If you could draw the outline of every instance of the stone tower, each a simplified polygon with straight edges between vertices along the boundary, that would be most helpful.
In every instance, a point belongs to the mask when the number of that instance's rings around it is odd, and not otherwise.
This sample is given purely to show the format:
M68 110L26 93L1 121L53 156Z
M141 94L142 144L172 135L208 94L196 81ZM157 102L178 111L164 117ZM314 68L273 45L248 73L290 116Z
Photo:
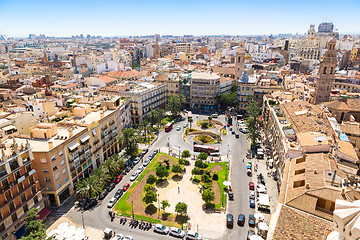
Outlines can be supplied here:
M238 80L239 80L241 76L244 71L245 54L245 52L244 50L240 50L240 53L239 50L236 54L235 61L235 79Z
M160 47L157 40L156 41L156 42L153 48L154 48L154 58L156 59L160 58Z
M331 89L334 81L334 77L335 69L337 65L337 56L335 48L336 42L336 41L333 37L327 44L327 50L323 56L320 62L319 72L318 75L318 79L316 83L316 86L314 102L315 104L319 104L323 102L327 102L329 101Z

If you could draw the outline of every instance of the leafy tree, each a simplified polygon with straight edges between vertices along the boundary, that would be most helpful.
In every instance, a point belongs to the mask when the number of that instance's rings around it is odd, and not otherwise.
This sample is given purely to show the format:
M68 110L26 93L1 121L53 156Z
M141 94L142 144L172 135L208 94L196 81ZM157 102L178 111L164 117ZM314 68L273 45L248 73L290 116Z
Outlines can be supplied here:
M207 137L205 135L201 135L200 134L199 139L202 143L206 143L207 141Z
M183 170L183 168L178 164L172 166L172 170L174 173L178 173L178 174L182 172Z
M143 200L147 205L157 201L157 194L155 192L151 191L147 191L143 199Z
M170 167L169 159L165 159L164 162L166 165L166 169L169 169Z
M125 147L126 151L126 153L132 156L136 156L138 152L138 145L139 137L134 128L125 128L122 132L119 140L120 140L121 145Z
M147 192L152 190L153 188L151 184L145 184L144 188L143 186L143 191Z
M207 121L203 121L200 123L201 127L201 128L205 128L205 129L209 127L209 123Z
M160 165L160 167L159 165L156 169L156 175L159 179L163 179L168 177L169 175L169 173L165 166Z
M147 132L149 128L149 122L145 120L143 122L142 120L141 126L140 130L141 129L143 130L145 134L144 139L145 137L145 145L147 142Z
M170 202L169 204L168 200L162 200L161 203L161 207L164 213L166 211L164 210L168 207L170 207Z
M207 168L208 166L209 165L201 160L196 160L195 163L195 167L202 168Z
M195 175L200 175L201 173L201 169L197 167L196 167L192 169L192 174Z
M202 152L198 155L197 159L200 160L204 161L208 158L208 154L204 152Z
M201 181L205 183L208 183L212 181L210 176L208 174L204 173L201 175Z
M187 206L188 208L187 204L186 204L183 202L178 202L175 207L175 211L180 214L186 214L187 212Z
M167 110L170 111L173 117L177 116L180 112L182 108L182 104L186 101L185 100L184 96L180 94L181 95L171 95L168 100L167 105Z
M193 119L191 118L189 118L188 121L190 125L190 129L191 129L191 125L193 121Z
M156 110L151 110L148 114L146 119L148 123L149 122L152 125L154 125L160 122L161 118L160 117L160 112Z
M182 158L189 158L191 155L189 151L190 150L184 150L181 155Z
M211 124L211 121L213 118L214 117L210 115L209 117L208 115L208 119Z
M27 212L27 216L25 218L25 223L26 221L25 228L25 232L21 240L30 240L37 239L41 240L46 239L53 239L51 238L47 238L46 234L45 225L40 219L35 219L40 216L36 214L38 213L36 208L32 208Z
M153 185L155 182L156 184L157 178L155 175L151 174L152 175L149 175L146 181L147 184Z
M238 105L237 92L235 91L228 94L222 94L219 99L219 102L222 108L235 107Z
M215 198L215 196L214 192L210 189L205 189L202 194L202 200L205 201L206 204L208 204L212 202Z

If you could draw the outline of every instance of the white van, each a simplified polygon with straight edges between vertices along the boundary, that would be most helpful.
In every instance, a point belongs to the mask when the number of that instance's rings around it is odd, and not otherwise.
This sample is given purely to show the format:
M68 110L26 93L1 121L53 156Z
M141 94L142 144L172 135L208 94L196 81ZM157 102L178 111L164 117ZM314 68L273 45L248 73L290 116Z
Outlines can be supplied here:
M216 114L212 114L213 119L214 118L218 118L218 114L214 113Z

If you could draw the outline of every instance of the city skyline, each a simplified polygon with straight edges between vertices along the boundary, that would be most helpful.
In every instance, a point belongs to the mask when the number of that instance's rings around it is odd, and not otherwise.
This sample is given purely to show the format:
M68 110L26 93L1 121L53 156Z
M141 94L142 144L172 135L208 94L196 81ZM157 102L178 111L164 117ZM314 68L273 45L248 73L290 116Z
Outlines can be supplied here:
M289 33L294 34L303 34L308 30L310 23L318 26L321 22L330 21L334 23L335 27L340 33L349 34L358 34L360 30L356 29L357 25L352 23L360 22L360 17L358 13L360 9L360 3L354 0L347 0L341 4L348 8L339 8L337 1L311 1L307 0L300 3L290 3L279 0L270 2L261 0L255 5L249 2L228 1L224 4L217 1L200 1L192 2L187 0L177 4L172 2L158 1L151 2L145 1L139 1L136 5L127 2L105 1L100 5L94 1L79 1L73 2L66 0L61 4L40 0L29 2L21 0L17 1L0 0L0 22L5 23L0 28L0 34L4 34L9 37L26 37L30 34L45 34L46 36L65 37L82 34L87 35L115 36L152 35L156 33L163 35L184 35L189 34L198 36L205 35L264 35Z

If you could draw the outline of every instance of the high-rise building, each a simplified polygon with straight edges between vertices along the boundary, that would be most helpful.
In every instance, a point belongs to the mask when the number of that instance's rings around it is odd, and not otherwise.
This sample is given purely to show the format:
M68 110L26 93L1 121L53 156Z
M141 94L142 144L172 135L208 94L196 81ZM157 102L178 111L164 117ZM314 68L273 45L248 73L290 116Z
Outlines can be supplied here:
M331 22L324 22L320 24L319 24L318 28L318 32L321 33L332 33L334 28L334 24Z
M336 39L331 39L327 44L327 50L322 58L320 62L319 72L319 76L317 81L316 84L315 96L314 101L315 104L318 104L329 101L331 89L334 82L334 76L335 70L337 63L337 56L335 48L336 43Z

